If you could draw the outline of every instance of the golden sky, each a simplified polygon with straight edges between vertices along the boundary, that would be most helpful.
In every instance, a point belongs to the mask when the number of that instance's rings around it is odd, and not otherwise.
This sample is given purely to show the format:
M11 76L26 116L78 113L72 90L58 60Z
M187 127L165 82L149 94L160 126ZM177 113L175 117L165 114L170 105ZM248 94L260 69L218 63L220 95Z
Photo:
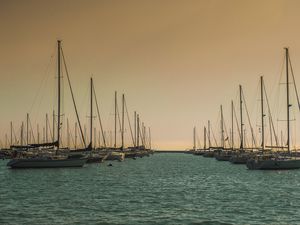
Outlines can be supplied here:
M278 81L282 64L283 47L289 46L296 76L299 70L300 52L299 12L300 1L294 0L155 0L118 0L24 0L0 0L0 64L1 140L9 130L9 121L13 121L17 133L21 122L25 119L26 113L30 112L33 124L41 123L45 113L50 113L55 105L55 47L57 39L62 39L65 54L82 121L87 124L89 76L93 75L106 130L113 130L113 94L116 89L119 94L125 93L130 113L137 109L147 126L151 126L154 147L165 149L183 149L192 147L192 129L195 124L201 130L208 119L212 120L216 130L220 103L224 105L224 113L229 125L231 99L236 100L238 85L242 84L250 104L256 101L259 75L264 75L267 86L271 92ZM74 118L67 86L65 86L64 112L70 119Z

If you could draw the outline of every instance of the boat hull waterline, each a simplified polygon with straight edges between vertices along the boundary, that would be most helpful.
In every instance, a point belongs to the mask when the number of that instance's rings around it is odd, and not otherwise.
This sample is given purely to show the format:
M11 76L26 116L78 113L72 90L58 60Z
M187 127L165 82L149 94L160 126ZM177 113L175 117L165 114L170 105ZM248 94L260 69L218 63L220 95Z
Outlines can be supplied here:
M7 163L7 166L11 167L12 169L17 168L56 168L75 167L83 167L87 160L88 159L82 158L60 159L37 158L31 158L27 159L13 159Z

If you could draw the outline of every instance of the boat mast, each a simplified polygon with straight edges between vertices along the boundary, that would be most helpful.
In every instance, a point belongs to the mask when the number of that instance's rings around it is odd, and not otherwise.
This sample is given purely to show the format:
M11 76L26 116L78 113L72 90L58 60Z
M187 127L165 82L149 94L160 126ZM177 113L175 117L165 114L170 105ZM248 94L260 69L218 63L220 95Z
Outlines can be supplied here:
M261 122L262 130L261 132L262 136L262 140L261 147L262 145L262 149L263 151L265 147L264 136L264 115L265 117L264 112L264 106L263 91L263 87L264 85L263 80L263 76L260 77L261 89Z
M135 110L134 112L134 147L138 146L137 145L137 114Z
M151 131L149 126L149 148L151 151Z
M57 130L57 149L59 149L60 145L60 122L61 98L61 53L61 40L58 40L57 42L57 46L58 54L57 52L58 56L57 54L58 59L57 64L58 82L58 109Z
M234 148L234 131L233 133L234 129L234 108L233 101L231 101L231 139L232 151Z
M140 125L139 118L139 114L137 114L137 148L139 148L139 140L140 134L139 136Z
M115 118L113 119L115 119L114 123L115 121L114 132L114 148L116 148L116 143L117 129L117 93L115 90Z
M208 120L208 142L209 146L208 146L210 149L211 145L210 132L210 120Z
M13 128L12 122L11 120L10 125L10 145L13 145L13 129L12 126Z
M90 145L92 148L93 141L92 143L93 139L93 80L94 79L90 78Z
M21 146L23 146L24 132L24 123L22 120L21 129Z
M223 114L223 108L221 104L220 108L221 112L221 146L224 150L225 145L224 142L224 129Z
M70 131L69 124L69 120L67 117L67 147L70 148Z
M193 130L193 149L196 150L196 127L194 127Z
M76 150L77 148L77 122L75 122L75 141L74 145L76 146L74 146Z
M289 55L288 48L285 48L286 58L286 83L287 93L286 91L287 95L287 141L288 153L290 153L290 111L289 109L291 105L290 106L289 95L289 68L288 63Z
M124 108L125 100L125 96L123 93L122 98L122 122L121 137L122 144L121 146L121 150L125 149L124 148Z
M206 135L207 137L206 132L206 127L204 125L204 149L206 149Z
M243 122L242 106L243 105L242 94L242 87L243 86L239 85L240 101L240 119L241 125L240 123L241 134L241 138L240 149L243 149L244 147L244 140L243 125L244 125Z
M46 138L45 142L48 143L48 115L46 112L46 126L45 131L46 135L45 133L46 136Z
M26 128L26 144L29 145L29 114L27 113Z
M54 142L55 136L55 112L53 109L53 113L52 118L53 116L52 121L52 127L53 131L52 138L52 142Z

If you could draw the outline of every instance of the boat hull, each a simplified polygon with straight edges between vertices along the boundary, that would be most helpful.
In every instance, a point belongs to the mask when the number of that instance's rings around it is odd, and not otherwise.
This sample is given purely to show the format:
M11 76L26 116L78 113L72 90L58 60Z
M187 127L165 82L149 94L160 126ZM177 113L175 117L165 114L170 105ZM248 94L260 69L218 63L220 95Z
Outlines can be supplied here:
M250 158L248 156L244 156L234 155L236 156L232 156L229 160L232 164L246 164L248 159Z
M246 164L247 168L251 170L280 170L299 169L300 167L300 159L276 160L277 159L261 160L249 159Z
M34 158L28 159L24 158L26 159L13 159L8 162L7 165L8 166L13 169L22 168L54 168L73 167L82 167L86 163L86 159L82 158L61 159L54 159Z

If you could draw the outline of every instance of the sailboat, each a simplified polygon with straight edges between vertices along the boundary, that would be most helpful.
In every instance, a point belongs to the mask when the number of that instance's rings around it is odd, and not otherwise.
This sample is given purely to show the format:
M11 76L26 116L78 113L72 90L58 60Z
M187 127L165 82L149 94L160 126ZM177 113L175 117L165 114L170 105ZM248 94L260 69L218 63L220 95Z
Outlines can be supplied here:
M300 167L300 159L299 157L295 157L291 155L290 146L290 109L291 105L290 104L289 81L289 62L290 64L289 52L288 48L285 48L286 73L286 91L287 103L286 107L287 111L287 147L288 153L287 155L278 153L276 154L269 154L267 155L261 154L249 159L248 160L246 165L248 169L253 170L272 170L295 169L299 169ZM262 134L262 147L264 150L264 140L263 131Z
M224 124L223 109L222 104L220 108L221 116L221 127L220 125L221 131L221 147L218 148L215 152L214 157L219 161L229 161L233 153L232 153L231 149L226 149L225 146L224 129ZM226 139L228 139L227 137Z
M102 149L97 149L93 148L92 144L93 142L93 96L95 97L98 116L102 133L105 146L106 147L105 141L103 133L99 110L95 92L93 81L93 78L91 78L90 81L90 124L90 143L89 145L91 150L88 155L87 158L87 163L98 163L102 162L108 157L108 153Z
M243 129L244 131L243 113L243 90L241 85L239 85L240 111L240 148L234 152L234 153L229 160L231 163L236 164L246 164L247 161L249 157L250 153L245 151L244 144L244 134ZM232 114L233 112L233 104L232 102ZM233 126L232 124L232 128L233 130Z
M45 155L41 155L37 154L32 156L18 157L17 156L8 162L7 166L13 169L18 168L50 168L73 167L81 167L85 164L87 159L79 155L75 156L71 156L64 154L57 154L60 150L60 131L61 123L60 118L61 110L60 112L61 106L61 55L62 53L61 40L57 40L58 61L57 65L58 73L58 109L57 132L57 139L55 142L51 143L37 144L33 144L25 146L27 149L31 148L35 148L39 153L40 148L46 147L48 146L52 146L56 147L55 154Z

